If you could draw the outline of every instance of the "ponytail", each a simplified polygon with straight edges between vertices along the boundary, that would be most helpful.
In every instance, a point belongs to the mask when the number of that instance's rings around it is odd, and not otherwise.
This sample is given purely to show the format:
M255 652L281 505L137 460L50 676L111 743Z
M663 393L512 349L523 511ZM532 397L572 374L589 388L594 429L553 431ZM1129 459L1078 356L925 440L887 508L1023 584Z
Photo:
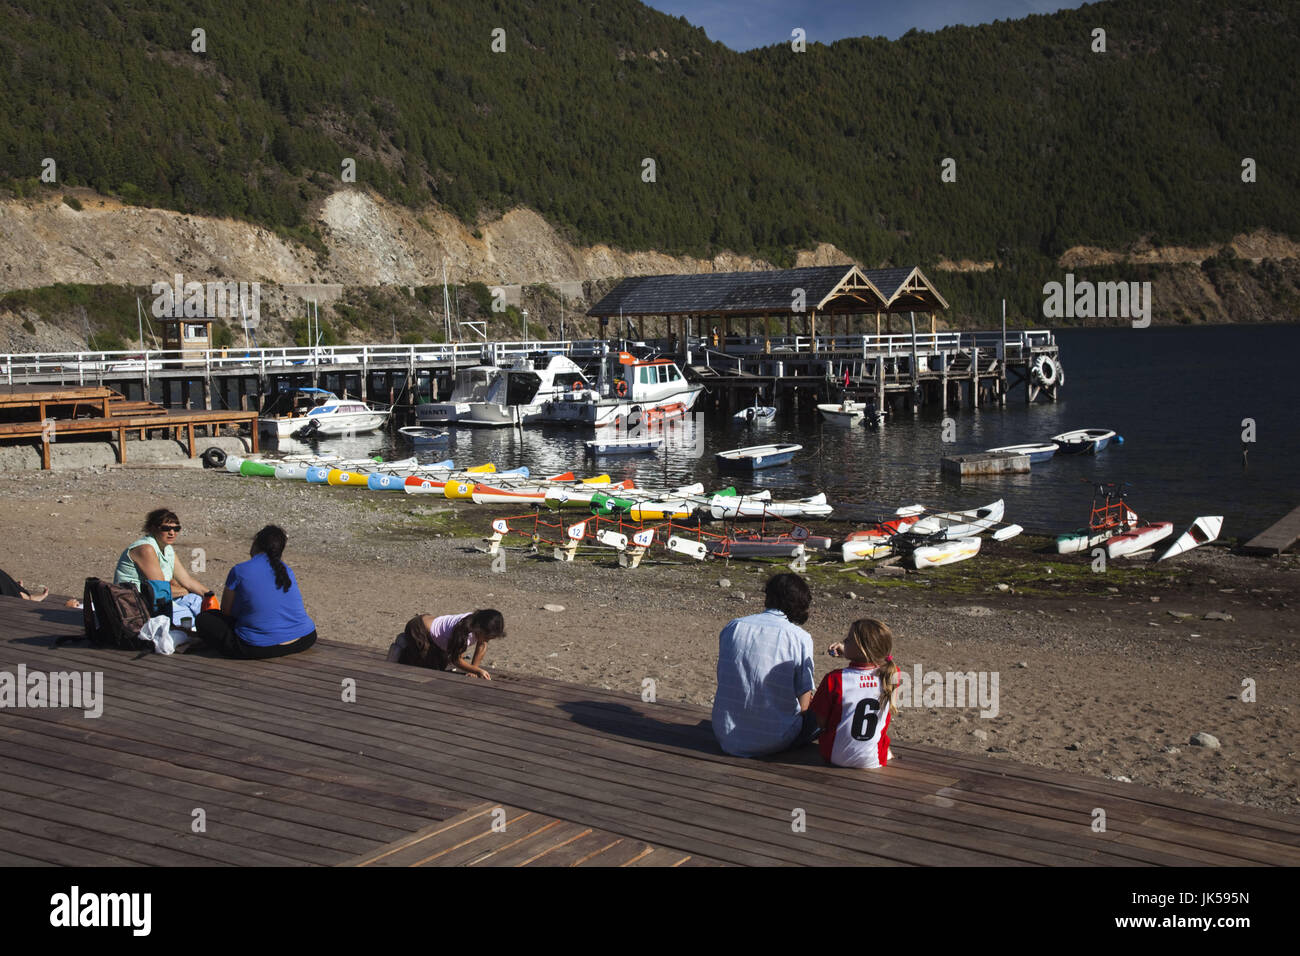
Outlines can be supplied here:
M292 583L288 570L281 557L287 541L287 535L279 526L269 525L259 531L254 539L252 549L254 553L261 553L266 555L274 573L277 588L285 592L290 590Z
M880 683L880 700L882 704L888 702L891 708L895 707L897 693L901 683L901 670L894 662L892 654L893 646L893 636L888 626L874 619L859 619L851 625L845 644L846 655L852 660L861 662L882 661L874 672Z

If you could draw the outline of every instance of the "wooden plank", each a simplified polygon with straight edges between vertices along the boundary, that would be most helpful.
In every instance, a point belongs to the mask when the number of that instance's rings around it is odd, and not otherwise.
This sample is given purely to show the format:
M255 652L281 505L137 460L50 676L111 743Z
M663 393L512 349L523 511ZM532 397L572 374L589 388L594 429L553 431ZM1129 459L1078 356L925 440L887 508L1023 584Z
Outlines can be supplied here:
M1285 516L1247 542L1242 548L1248 552L1266 554L1279 554L1295 546L1300 539L1300 505Z
M411 847L422 844L492 813L494 806L489 803L482 803L467 810L463 813L447 820L432 824L387 845L378 847L341 865L354 866L391 865L384 862L394 855Z
M193 832L193 806L188 802L157 795L147 800L148 791L140 792L99 781L84 779L73 785L52 782L48 774L23 776L8 773L0 781L0 792L48 801L54 809L49 816L54 820L72 820L81 818L74 810L79 807L92 807L99 815L115 818L116 823L97 827L108 832L136 832L142 818L173 833ZM207 813L205 824L211 827L197 835L211 842L227 845L235 850L265 852L302 863L327 863L363 851L375 841L319 830L312 833L264 823L260 830L254 826L258 821L254 815L237 813L226 816L203 807Z
M178 786L176 782L130 771L111 773L110 765L77 759L70 768L49 765L57 761L36 763L10 757L10 775L72 790L82 790L87 794L78 801L104 807L124 796L136 806L161 813L170 810L183 801L186 814L200 806L214 826L235 827L318 846L335 847L352 840L358 842L357 853L377 843L396 839L410 830L409 817L396 826L383 826L354 820L350 815L356 805L326 809L305 807L301 802L280 802L258 790L256 796L233 794L206 787ZM0 745L0 753L16 750L7 740ZM23 748L30 752L36 743Z
M515 867L537 862L546 865L543 861L548 852L571 844L592 833L593 828L563 820L553 820L527 837L493 852L489 855L475 859L468 865L484 867Z

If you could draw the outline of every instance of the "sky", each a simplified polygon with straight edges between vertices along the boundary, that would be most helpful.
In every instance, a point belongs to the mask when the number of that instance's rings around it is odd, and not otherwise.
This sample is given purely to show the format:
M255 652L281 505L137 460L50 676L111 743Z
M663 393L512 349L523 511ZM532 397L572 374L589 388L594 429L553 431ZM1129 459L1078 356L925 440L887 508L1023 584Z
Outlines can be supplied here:
M971 25L1079 7L1083 3L1066 0L643 0L647 5L674 16L684 16L691 24L704 28L709 38L738 51L790 41L793 28L804 28L807 41L829 43L850 36L883 36L894 40L912 28L931 32L953 24Z

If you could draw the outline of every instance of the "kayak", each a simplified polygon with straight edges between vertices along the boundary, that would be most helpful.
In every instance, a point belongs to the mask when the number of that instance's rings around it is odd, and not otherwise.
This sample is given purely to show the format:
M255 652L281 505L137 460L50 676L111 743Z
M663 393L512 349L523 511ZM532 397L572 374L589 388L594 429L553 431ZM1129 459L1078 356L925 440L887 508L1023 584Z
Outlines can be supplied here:
M1173 530L1172 522L1155 522L1136 527L1126 532L1114 535L1108 539L1105 545L1107 556L1113 558L1136 553L1152 546L1170 536Z
M793 518L802 517L818 517L831 514L833 508L826 503L826 497L824 493L793 501L770 501L770 492L765 492L762 498L757 495L732 497L716 496L710 501L710 513L714 519L757 518L772 516Z
M972 558L979 552L982 539L975 537L962 537L916 548L910 556L910 562L915 569L921 569L941 566Z
M1195 519L1189 529L1180 536L1157 560L1164 560L1185 552L1199 546L1216 540L1222 530L1223 516L1200 516Z

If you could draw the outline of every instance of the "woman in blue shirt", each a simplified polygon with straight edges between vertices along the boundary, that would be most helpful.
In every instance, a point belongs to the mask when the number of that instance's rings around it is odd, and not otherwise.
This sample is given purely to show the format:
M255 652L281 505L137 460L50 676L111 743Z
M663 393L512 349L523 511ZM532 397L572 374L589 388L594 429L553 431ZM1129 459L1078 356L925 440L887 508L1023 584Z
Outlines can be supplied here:
M293 572L281 560L288 537L279 526L269 525L257 533L250 550L250 559L233 567L227 578L220 611L200 614L196 622L197 635L204 642L229 656L245 658L274 658L308 649L314 644L317 636L314 623L307 613Z

